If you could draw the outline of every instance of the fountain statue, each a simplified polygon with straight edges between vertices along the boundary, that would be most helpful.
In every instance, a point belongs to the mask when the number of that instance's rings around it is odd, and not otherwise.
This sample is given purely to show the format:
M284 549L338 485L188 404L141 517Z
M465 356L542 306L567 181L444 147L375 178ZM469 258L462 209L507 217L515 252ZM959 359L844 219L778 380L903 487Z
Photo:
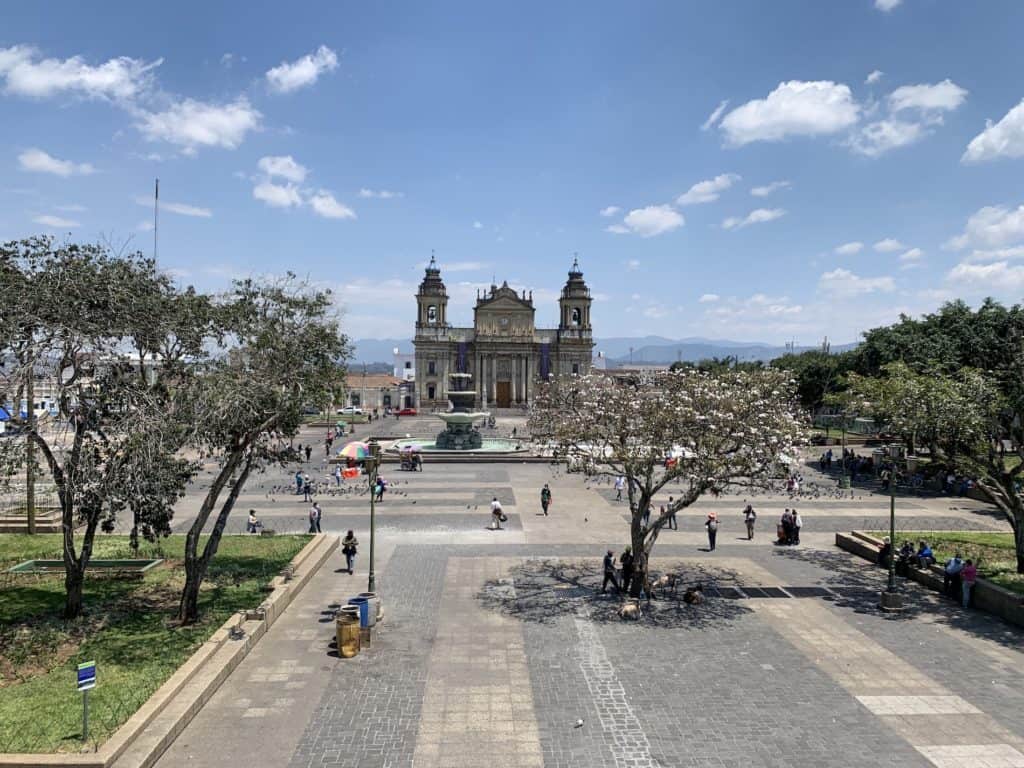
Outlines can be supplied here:
M490 414L471 411L476 399L476 392L468 389L468 385L472 376L467 373L449 373L450 384L447 396L452 404L452 411L435 415L446 423L446 428L436 437L435 448L442 450L463 450L480 449L483 443L483 439L478 429L474 427L473 422Z

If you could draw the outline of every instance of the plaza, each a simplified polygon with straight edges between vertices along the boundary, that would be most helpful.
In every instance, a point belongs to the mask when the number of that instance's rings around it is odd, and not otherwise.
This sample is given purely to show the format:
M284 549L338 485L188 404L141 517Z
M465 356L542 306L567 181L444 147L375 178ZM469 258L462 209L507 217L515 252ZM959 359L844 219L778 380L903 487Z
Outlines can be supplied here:
M965 610L911 583L905 586L906 611L896 616L875 608L885 573L833 547L835 531L886 527L888 497L865 491L792 499L783 493L703 499L679 515L679 531L663 530L651 561L652 572L678 572L684 585L703 584L709 598L697 607L665 594L646 604L638 622L618 618L619 598L599 594L602 554L611 547L617 555L627 541L627 508L608 483L594 482L549 463L428 463L420 474L382 466L390 488L376 510L376 575L386 619L357 658L341 660L333 649L333 608L364 589L369 548L368 500L360 485L320 497L326 536L354 530L361 543L354 576L344 573L341 553L336 553L164 754L157 765L352 766L951 766L1024 766L1024 723L1019 716L1024 679L1024 633L978 611ZM982 504L961 499L908 497L897 500L899 527L905 530L1003 530L1005 526ZM255 508L267 528L303 531L307 503L272 488L288 481L283 471L247 486L236 515ZM773 529L782 508L798 505L805 522L801 547L775 547ZM721 520L718 548L709 554L701 520L713 509ZM496 496L510 518L503 531L489 531L489 501ZM758 532L748 543L740 511L748 499L759 513ZM437 430L433 418L402 418L399 429L413 435ZM540 512L539 490L548 482L554 499L549 517ZM396 430L386 421L359 426L360 434ZM316 480L328 471L315 457L304 469ZM521 426L516 416L499 419L500 431ZM806 467L807 482L825 488L825 480ZM189 496L175 527L187 528Z

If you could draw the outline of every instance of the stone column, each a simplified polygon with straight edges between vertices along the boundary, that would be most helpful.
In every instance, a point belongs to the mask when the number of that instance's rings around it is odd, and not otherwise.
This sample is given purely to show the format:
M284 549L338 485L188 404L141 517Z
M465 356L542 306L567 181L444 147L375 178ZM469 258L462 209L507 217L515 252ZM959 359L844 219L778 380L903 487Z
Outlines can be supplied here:
M518 402L518 355L513 355L511 362L511 403L514 404Z
M497 370L497 355L493 353L490 357L490 398L492 402L496 402L496 392Z

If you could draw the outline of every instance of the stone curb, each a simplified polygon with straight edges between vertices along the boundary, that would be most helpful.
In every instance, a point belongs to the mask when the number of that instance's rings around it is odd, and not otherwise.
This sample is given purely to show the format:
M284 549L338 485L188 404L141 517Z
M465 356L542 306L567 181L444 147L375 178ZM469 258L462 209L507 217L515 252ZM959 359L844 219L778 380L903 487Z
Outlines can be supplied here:
M292 578L276 577L271 583L273 590L259 607L229 618L94 754L0 754L0 768L33 768L66 766L80 768L148 768L153 765L283 612L339 545L339 536L321 533L314 537L291 561ZM244 633L242 640L231 640L231 630L240 626Z
M972 598L974 608L993 614L1014 625L1024 627L1024 597L979 577L974 588ZM883 542L875 537L858 531L854 531L849 534L836 533L836 546L877 564L879 551ZM928 569L910 568L909 578L933 590L942 591L943 583L943 571L941 566L933 565Z

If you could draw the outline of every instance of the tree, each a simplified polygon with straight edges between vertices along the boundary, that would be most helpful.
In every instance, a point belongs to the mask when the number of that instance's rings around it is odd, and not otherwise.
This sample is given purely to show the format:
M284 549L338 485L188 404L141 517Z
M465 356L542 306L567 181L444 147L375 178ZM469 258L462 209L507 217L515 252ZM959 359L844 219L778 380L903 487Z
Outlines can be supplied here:
M884 378L851 377L850 396L859 400L862 409L871 411L886 422L912 446L915 440L927 444L934 460L975 478L977 487L1006 517L1014 534L1018 573L1024 574L1024 495L1021 484L1021 474L1024 469L1024 399L1021 395L1019 383L1024 375L1024 355L1022 351L1015 363L998 374L965 368L953 375L936 373L916 374L903 364L891 364L883 368ZM1021 339L1010 337L1005 342L1021 349ZM1015 388L1009 381L1019 382Z
M806 440L804 417L795 403L792 381L782 372L767 369L752 371L723 370L715 373L686 369L648 374L625 381L598 374L563 379L544 386L539 392L530 415L531 434L549 441L560 455L581 463L590 474L626 478L631 515L630 536L633 551L646 562L661 530L671 515L687 507L707 493L718 494L731 484L762 486L783 473L790 449ZM679 484L678 495L662 514L653 515L648 525L643 525L643 515L658 492L671 484ZM639 581L634 587L634 595L639 595Z
M186 580L179 607L179 620L191 624L199 619L198 594L235 503L251 473L261 471L269 464L295 458L289 441L299 430L304 404L325 405L344 379L343 362L350 348L333 315L331 292L314 290L291 275L265 284L248 280L236 282L234 292L219 308L229 345L196 376L187 400L194 406L194 443L205 455L217 458L221 465L188 532L185 547ZM212 516L214 521L201 549L201 540Z
M179 402L164 389L146 385L123 353L125 340L137 333L149 300L168 286L153 262L137 254L115 258L102 246L67 244L57 246L51 238L33 238L0 246L0 306L4 307L0 330L0 402L18 404L37 378L48 385L57 415L35 419L33 402L29 402L25 418L16 404L10 419L27 434L24 449L4 440L0 460L7 468L34 464L33 453L37 450L56 490L61 512L66 599L63 616L75 619L82 611L82 590L96 531L112 529L118 514L129 506L138 514L148 536L168 532L172 508L192 471L190 463L176 456L187 435L175 417ZM76 528L84 527L78 547Z
M846 371L849 359L848 353L833 355L821 350L808 350L797 354L792 352L775 359L770 363L772 368L789 371L796 380L799 399L802 407L814 414L825 404L825 397L843 388L842 376Z

